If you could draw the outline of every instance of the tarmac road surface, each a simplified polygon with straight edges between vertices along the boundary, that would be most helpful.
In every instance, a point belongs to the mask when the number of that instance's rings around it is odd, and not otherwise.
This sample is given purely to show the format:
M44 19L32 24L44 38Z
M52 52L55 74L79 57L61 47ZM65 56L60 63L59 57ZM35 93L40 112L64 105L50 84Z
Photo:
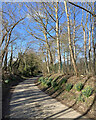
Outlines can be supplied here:
M35 80L38 78L36 77L32 78L30 78L18 84L15 88L12 95L10 103L10 115L9 113L10 118L41 118L45 119L52 118L77 118L81 116L82 116L82 115L71 108L69 108L50 96L49 96L42 91L35 85L34 80Z

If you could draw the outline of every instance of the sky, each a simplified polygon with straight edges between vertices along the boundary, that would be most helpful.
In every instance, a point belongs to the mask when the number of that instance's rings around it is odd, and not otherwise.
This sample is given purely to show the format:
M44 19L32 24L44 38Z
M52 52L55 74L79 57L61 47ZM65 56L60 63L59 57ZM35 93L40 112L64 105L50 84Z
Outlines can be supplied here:
M37 27L36 26L36 22L30 23L31 19L32 18L28 16L28 12L25 6L26 5L23 5L20 11L21 12L19 12L18 7L16 8L16 11L15 8L15 4L11 4L11 3L5 7L3 7L3 10L7 12L8 12L9 9L13 11L14 9L14 13L17 17L17 21L19 19L19 15L18 12L21 14L22 17L26 15L24 14L27 14L27 18L25 18L25 20L20 22L15 28L13 31L12 37L13 39L16 33L18 34L18 37L16 41L14 41L18 44L19 50L20 51L24 51L28 45L27 43L30 42L31 42L30 48L31 47L37 51L39 50L39 41L34 38L29 34L26 32L26 29L28 25L29 25L31 29L35 31L36 33L40 33L40 35L44 36L42 35L44 34L39 31L33 28ZM78 15L76 19L78 19L77 25L78 24L80 24L82 15L81 13L78 13ZM64 21L68 20L66 19L66 15L63 15L63 16L60 21L60 23L64 23ZM82 35L81 41L77 41L76 45L77 44L81 45L80 46L84 45L82 44L83 40L83 36ZM8 15L6 13L5 17L7 20L8 18L10 25L12 21L10 20ZM18 51L15 50L14 55L16 56L18 55ZM80 10L80 12L82 11L78 8L74 8L77 10ZM85 14L84 17L84 21L86 17L86 16ZM14 49L18 46L17 45L13 47L15 48ZM18 3L16 3L16 6L19 6L18 5ZM21 23L25 24L24 23L27 25L22 25ZM50 24L54 25L54 23L52 23ZM32 4L35 6L35 3ZM70 17L73 19L73 16ZM54 32L51 34L54 35ZM34 43L31 41L35 41ZM4 2L3 5L5 4ZM27 2L26 4L28 4ZM80 4L79 2L78 4ZM25 11L27 12L24 12ZM10 50L10 47L9 48Z

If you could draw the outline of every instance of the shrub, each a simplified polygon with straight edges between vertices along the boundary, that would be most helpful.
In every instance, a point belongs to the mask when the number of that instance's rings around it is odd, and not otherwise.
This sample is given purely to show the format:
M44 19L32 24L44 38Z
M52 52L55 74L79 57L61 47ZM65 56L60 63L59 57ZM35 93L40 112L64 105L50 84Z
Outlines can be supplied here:
M48 77L46 77L45 80L46 82L48 79Z
M69 84L66 84L66 89L65 87L66 91L70 92L69 91L71 90L73 86L70 82Z
M78 91L81 91L82 87L83 89L83 84L82 83L78 83L75 85L75 89Z
M13 81L17 79L15 77L11 77L12 82Z
M55 87L54 88L55 91L60 90L63 88L59 85Z
M62 78L61 82L60 80L60 85L62 85L62 84L67 82L67 79L66 78Z
M83 98L82 94L80 94L77 99L78 101L85 102L84 98Z
M44 77L41 81L41 83L43 86L47 86L47 81L45 81Z
M41 82L42 82L43 79L44 81L44 77L40 77L38 81Z
M46 83L45 79L43 79L40 81L44 84L46 84Z
M54 89L56 92L59 88L59 86L54 87Z
M58 85L56 81L52 81L51 84L53 87L59 86Z
M83 90L82 89L82 94L87 97L91 96L93 91L93 89L89 86L87 87Z
M66 83L67 81L66 77L65 79L64 77L62 80L63 83Z
M94 91L96 94L96 89Z
M48 87L51 87L51 81L48 81L47 84Z
M38 81L42 83L42 85L50 87L51 86L51 82L49 80L48 82L48 77L44 78L45 77L40 77Z
M50 83L53 79L51 78L49 78Z
M56 76L54 79L54 81L58 79L59 77L60 76Z

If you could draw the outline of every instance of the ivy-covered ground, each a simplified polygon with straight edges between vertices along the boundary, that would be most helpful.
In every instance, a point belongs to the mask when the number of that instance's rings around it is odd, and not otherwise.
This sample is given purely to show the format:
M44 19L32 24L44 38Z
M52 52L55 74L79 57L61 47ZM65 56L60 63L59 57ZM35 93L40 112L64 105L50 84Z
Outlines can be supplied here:
M49 75L40 77L36 82L36 85L38 85L38 87L46 93L50 95L58 100L62 103L68 106L68 107L71 106L76 110L82 113L82 115L86 115L85 114L90 118L96 118L95 113L95 95L96 91L95 88L95 84L96 76L92 77L94 76L84 76L82 75L78 77L69 75L57 74L52 74L54 75Z

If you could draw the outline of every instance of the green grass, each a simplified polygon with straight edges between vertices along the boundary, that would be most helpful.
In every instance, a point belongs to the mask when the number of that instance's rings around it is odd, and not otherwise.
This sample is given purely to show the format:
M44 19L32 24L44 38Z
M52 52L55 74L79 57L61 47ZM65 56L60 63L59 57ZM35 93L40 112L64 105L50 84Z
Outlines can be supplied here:
M78 83L75 85L75 89L78 91L81 91L83 87L83 84L82 83Z
M66 91L68 91L68 92L72 89L73 85L70 83L66 84L66 88L65 86Z
M66 78L62 78L59 84L61 85L67 82L67 79Z
M89 86L86 87L86 88L82 90L82 94L87 97L91 96L93 91L93 89Z
M52 81L51 84L52 88L53 87L59 86L58 85L56 81Z
M78 98L77 96L77 101L85 102L85 100L83 96L81 95L83 94L79 94Z

